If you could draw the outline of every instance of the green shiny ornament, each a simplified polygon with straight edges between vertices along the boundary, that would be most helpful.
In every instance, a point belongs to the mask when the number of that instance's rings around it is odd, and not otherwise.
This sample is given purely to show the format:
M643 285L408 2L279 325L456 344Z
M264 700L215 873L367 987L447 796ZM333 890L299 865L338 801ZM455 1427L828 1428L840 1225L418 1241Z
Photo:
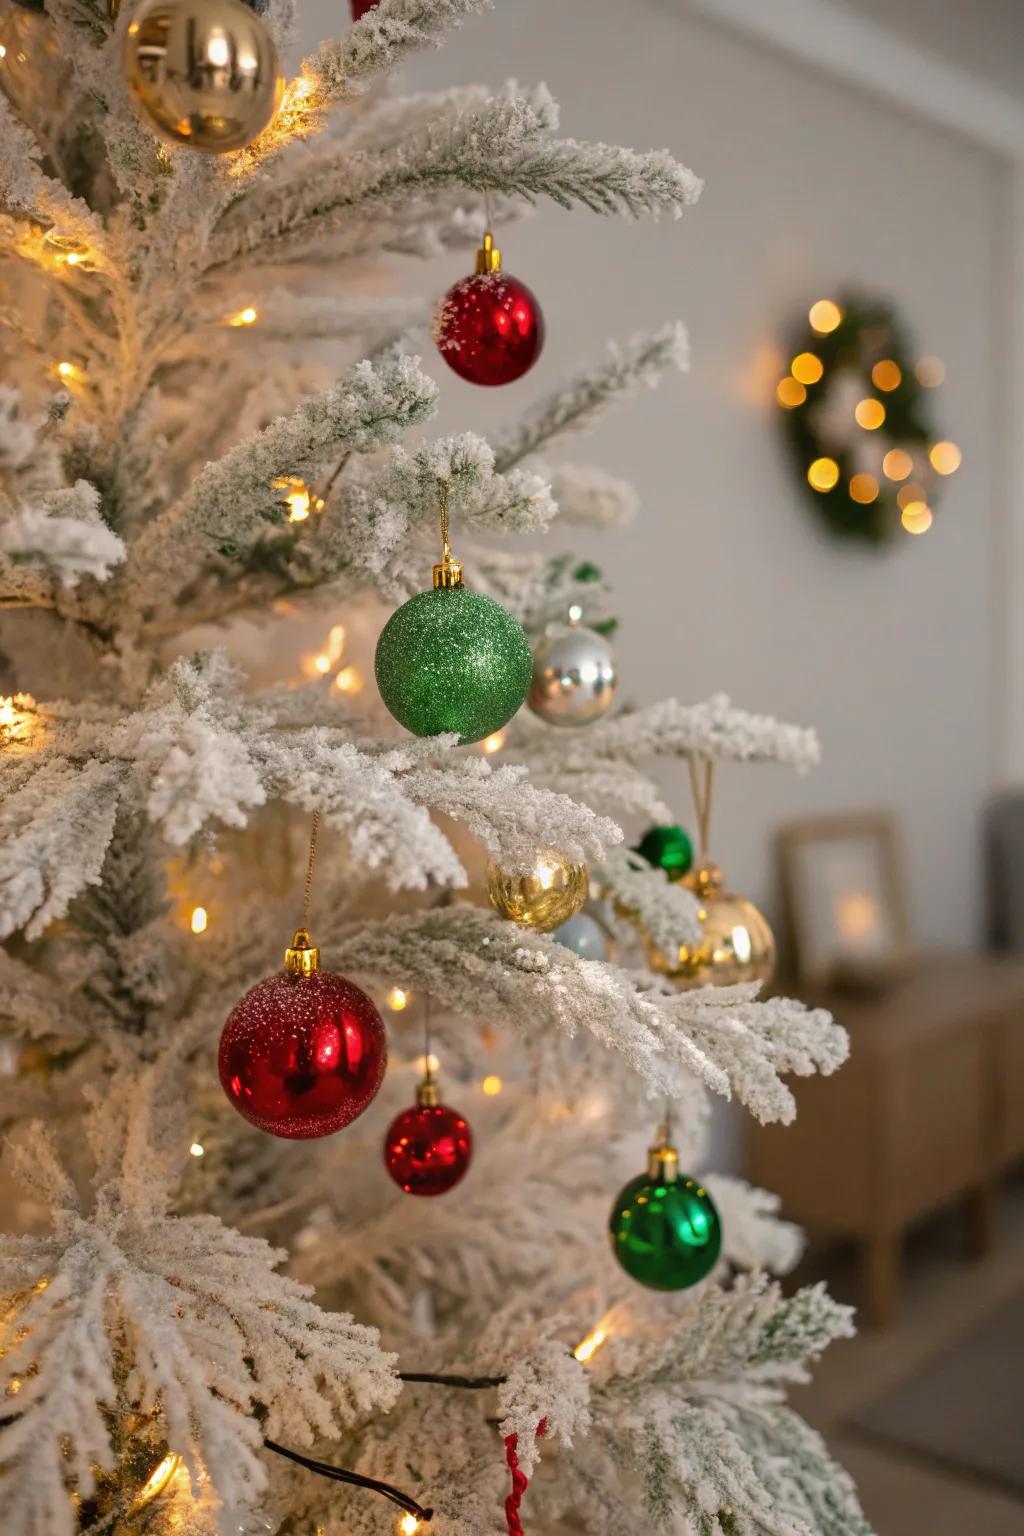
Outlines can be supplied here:
M714 1267L720 1254L722 1235L718 1213L708 1193L699 1182L680 1172L676 1150L662 1141L650 1150L649 1170L625 1185L612 1207L609 1224L613 1253L624 1270L634 1279L651 1289L670 1291L685 1289L704 1279Z
M658 825L650 828L641 839L635 850L654 867L662 869L670 881L678 880L690 870L693 862L693 850L691 841L685 830L677 825Z
M421 738L456 731L462 744L478 741L502 728L523 704L532 677L533 659L528 639L517 620L495 600L457 585L439 585L412 598L394 613L382 631L376 648L375 671L380 695L391 714L409 730Z

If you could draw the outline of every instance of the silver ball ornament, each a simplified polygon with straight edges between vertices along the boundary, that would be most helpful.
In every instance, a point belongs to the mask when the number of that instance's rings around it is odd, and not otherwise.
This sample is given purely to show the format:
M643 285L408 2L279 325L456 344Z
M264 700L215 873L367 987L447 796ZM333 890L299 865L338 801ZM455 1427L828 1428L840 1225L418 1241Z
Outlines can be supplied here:
M583 909L555 930L552 936L556 942L566 947L582 959L604 961L609 958L609 934L591 913Z
M236 151L252 143L269 125L280 102L283 84L276 48L263 22L243 0L146 0L134 14L125 34L124 71L130 98L139 118L164 140L214 154Z
M604 715L613 701L617 684L617 670L611 647L602 635L578 622L549 624L535 650L533 674L527 702L532 711L550 725L570 727L588 724Z

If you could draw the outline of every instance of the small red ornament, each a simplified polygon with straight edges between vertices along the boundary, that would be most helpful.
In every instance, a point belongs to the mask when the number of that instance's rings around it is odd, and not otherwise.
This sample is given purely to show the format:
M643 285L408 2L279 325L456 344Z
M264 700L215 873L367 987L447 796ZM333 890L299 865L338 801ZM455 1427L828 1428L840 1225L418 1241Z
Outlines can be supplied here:
M357 21L363 17L367 12L375 7L377 0L350 0L353 21Z
M487 233L477 256L477 272L455 284L443 298L435 314L434 336L442 357L457 374L472 383L489 386L509 384L524 375L539 358L545 340L545 323L538 301L527 286L501 270L501 253L494 247L492 234Z
M397 1116L387 1131L384 1141L384 1161L390 1176L409 1195L434 1196L446 1193L460 1181L469 1166L472 1153L472 1135L467 1121L456 1111L440 1103L436 1081L429 1071L417 1088L417 1104Z
M347 1126L365 1110L379 1090L387 1061L386 1031L372 999L345 977L319 970L319 950L311 945L306 930L298 930L285 956L285 969L252 987L234 1008L223 1029L219 1052L219 1073L224 1092L241 1115L263 1131L288 1140L327 1136Z

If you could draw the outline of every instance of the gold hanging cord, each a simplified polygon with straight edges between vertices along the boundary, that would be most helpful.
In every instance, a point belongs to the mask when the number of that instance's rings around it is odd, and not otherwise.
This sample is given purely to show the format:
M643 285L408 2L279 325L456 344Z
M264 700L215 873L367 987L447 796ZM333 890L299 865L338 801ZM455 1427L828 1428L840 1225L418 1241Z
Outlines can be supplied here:
M431 997L426 993L424 1005L424 1036L423 1077L417 1089L417 1102L420 1107L436 1107L439 1103L439 1088L433 1061L430 1023L431 1019Z
M450 589L461 587L463 583L463 568L460 562L453 558L449 540L449 524L448 503L451 486L450 479L441 483L439 507L441 553L441 562L433 566L433 584L435 589L441 588Z
M688 753L687 760L692 796L697 823L700 861L705 864L709 856L709 834L715 765L713 759L700 759ZM699 766L702 760L704 770L702 783Z
M308 927L314 871L320 823L320 811L318 807L313 813L308 857L304 885L301 926L295 932L291 944L285 951L285 968L294 975L307 976L319 969L319 949L311 943Z

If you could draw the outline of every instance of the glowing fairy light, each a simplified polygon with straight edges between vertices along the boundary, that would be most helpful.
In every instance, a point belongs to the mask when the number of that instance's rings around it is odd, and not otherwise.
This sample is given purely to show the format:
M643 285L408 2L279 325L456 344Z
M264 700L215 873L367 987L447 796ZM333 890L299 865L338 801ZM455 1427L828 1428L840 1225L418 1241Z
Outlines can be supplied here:
M608 1329L603 1320L577 1345L573 1352L575 1359L582 1364L588 1363L608 1338Z
M253 144L249 145L246 152L235 157L228 174L234 177L243 176L256 163L270 153L298 137L308 134L313 116L318 110L318 82L311 77L303 75L287 82L282 93L280 103L270 124Z
M839 476L839 467L835 460L828 457L820 457L812 462L807 471L807 479L812 488L820 492L826 492L832 490L838 482Z
M247 327L256 323L259 317L259 313L255 306L249 305L227 317L226 324L232 328Z
M858 402L854 413L857 424L866 430L872 431L878 429L884 422L886 418L885 406L878 400L872 397L868 397Z
M492 1074L485 1077L482 1083L482 1091L487 1096L496 1096L501 1093L503 1086L503 1082L500 1076Z
M140 1491L136 1500L136 1507L140 1507L150 1502L164 1491L171 1479L181 1466L181 1458L177 1453L169 1452L158 1464Z
M438 1057L433 1053L419 1058L419 1070L422 1075L436 1075L440 1069L440 1062Z
M875 476L869 473L859 473L852 476L849 483L849 494L855 502L866 505L876 500L879 494L879 485Z
M901 510L906 509L913 502L925 503L927 493L922 485L913 481L907 481L900 489L897 494L897 503Z
M8 744L28 739L30 715L21 709L14 696L0 696L0 744ZM27 695L18 695L17 700L34 703Z
M386 1001L388 1007L395 1012L402 1011L410 1004L411 994L401 987L393 986L387 994Z
M505 734L501 731L497 731L485 738L482 743L482 749L487 755L492 755L502 750L505 743Z
M875 363L871 372L872 382L876 388L884 392L890 392L898 388L902 380L902 372L898 365L891 359L884 359Z
M779 382L776 389L776 398L779 405L786 409L793 409L805 403L808 395L805 386L790 374Z
M82 375L81 370L72 362L68 360L59 360L55 366L55 370L58 376L65 381L72 382L81 379Z
M190 1154L193 1158L200 1159L205 1155L205 1149L202 1143L196 1141L191 1144L189 1150Z
M916 501L910 503L902 510L901 519L903 528L910 534L919 535L927 532L932 525L933 519L933 513L925 502Z
M398 1523L397 1529L401 1536L414 1536L420 1529L421 1522L412 1513L407 1513L401 1517Z
M198 905L192 911L190 918L190 924L191 932L196 935L204 933L208 926L208 913L205 907Z
M828 334L837 329L842 320L842 310L835 302L823 298L812 305L808 317L812 328L819 334Z
M958 446L952 441L945 440L935 443L932 447L929 454L930 461L934 469L938 474L947 475L953 474L960 466L962 462L962 453Z
M301 662L303 672L310 677L326 677L339 664L345 645L346 633L344 625L336 624L329 631L322 648L319 652L306 655ZM353 671L353 677L348 686L335 678L336 685L343 691L357 691L361 684L354 676L354 669L343 669L347 671Z
M358 693L362 688L362 677L356 668L351 665L347 665L336 674L334 681L334 686L344 693Z
M289 509L289 521L296 523L306 521L312 512L318 513L323 510L324 500L313 492L301 476L278 476L271 483L272 489L282 493L281 500Z
M895 448L888 451L885 455L882 462L883 471L887 478L896 481L906 480L912 474L914 467L914 462L911 456L905 449Z
M804 352L795 357L791 365L792 376L803 385L813 385L820 381L825 370L821 361L814 353Z

